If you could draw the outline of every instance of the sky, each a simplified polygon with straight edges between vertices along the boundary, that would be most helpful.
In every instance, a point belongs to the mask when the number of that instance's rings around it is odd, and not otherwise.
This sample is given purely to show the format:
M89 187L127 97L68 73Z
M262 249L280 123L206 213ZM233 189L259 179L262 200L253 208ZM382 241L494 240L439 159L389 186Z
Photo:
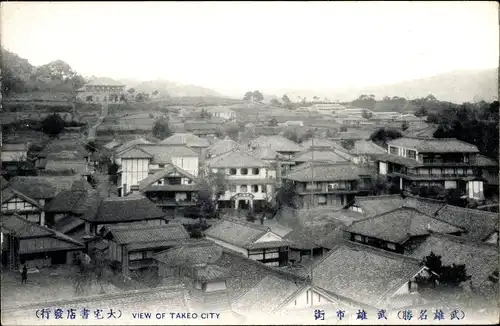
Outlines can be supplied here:
M117 79L130 78L144 81L158 79L207 87L226 93L252 89L303 88L326 89L330 88L387 84L459 70L498 68L499 57L498 4L493 1L475 2L440 2L123 2L1 2L1 45L38 66L60 58L70 64L74 70L85 76L109 77Z

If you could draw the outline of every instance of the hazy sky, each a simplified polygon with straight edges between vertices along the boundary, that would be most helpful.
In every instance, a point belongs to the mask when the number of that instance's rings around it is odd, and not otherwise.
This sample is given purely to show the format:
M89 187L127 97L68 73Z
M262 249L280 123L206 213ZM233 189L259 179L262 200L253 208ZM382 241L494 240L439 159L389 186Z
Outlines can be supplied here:
M454 70L492 68L498 66L499 55L498 6L497 2L456 2L261 2L189 2L73 3L1 2L1 45L33 63L39 65L61 58L84 76L92 75L147 80L159 78L209 87L222 92L240 90L274 88L326 88L383 84L433 75Z

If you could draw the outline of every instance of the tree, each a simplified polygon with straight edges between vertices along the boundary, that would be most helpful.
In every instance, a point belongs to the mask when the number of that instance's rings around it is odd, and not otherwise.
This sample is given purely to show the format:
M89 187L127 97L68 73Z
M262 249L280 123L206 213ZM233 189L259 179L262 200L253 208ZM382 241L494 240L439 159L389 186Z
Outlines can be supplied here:
M153 91L152 94L153 96L157 96L159 93L159 91L157 90Z
M362 117L366 119L371 119L373 115L372 113L367 110L364 110L362 113Z
M96 142L94 140L90 140L92 141L87 142L85 146L85 149L88 151L86 152L94 153L98 150Z
M86 102L92 102L93 100L93 96L92 95L88 95L87 97L86 95Z
M221 170L216 173L211 172L207 177L202 180L200 185L200 189L198 193L198 205L200 209L200 218L211 219L218 218L217 204L221 197L224 195L228 188L228 183L224 171Z
M370 137L371 140L377 144L385 148L387 144L388 141L402 137L402 134L398 130L390 128L381 128L374 131Z
M109 164L108 165L108 172L109 180L112 184L116 185L118 180L118 174L119 166L114 161Z
M56 136L62 132L65 126L65 121L61 118L59 114L54 113L54 114L47 116L42 122L42 128L43 132L51 136Z
M257 102L262 102L264 100L264 96L263 95L260 91L256 90L253 93L253 100Z
M133 95L135 93L135 89L133 88L131 88L126 91L131 95Z
M270 100L270 104L274 106L280 106L282 105L281 102L280 102L276 99L274 98Z
M253 97L253 92L249 91L247 92L246 92L243 98L244 101L252 101Z
M345 139L341 141L341 145L347 150L350 150L354 148L355 144L355 140L351 139Z
M120 94L120 96L119 101L124 102L126 101L126 98L124 94Z
M401 125L401 129L404 131L406 131L409 127L409 123L406 121L404 121Z
M161 140L162 140L171 136L172 134L171 130L169 126L169 121L163 116L158 119L155 122L152 129L153 136Z
M278 208L287 207L296 208L296 201L298 197L298 194L294 185L293 182L287 180L276 190L276 202L278 206Z
M269 126L276 127L274 126L278 126L278 122L276 118L274 116L269 122Z
M418 109L417 110L414 115L418 117L422 117L427 115L428 113L428 109L426 107L422 106Z
M93 187L92 188L96 189L98 184L98 182L97 178L93 175L89 175L88 180L89 184Z
M319 101L321 99L317 96L313 96L313 100L315 101Z
M226 135L233 140L238 140L238 137L241 129L239 125L237 124L231 123L233 124L226 125L223 129L223 134Z
M424 289L429 287L436 288L458 289L461 284L466 281L471 279L471 276L467 275L465 265L460 265L452 264L451 266L443 265L441 257L434 254L432 251L429 255L424 258L421 264L427 267L430 275L426 277L422 276L417 277L416 281L419 287Z
M292 104L290 99L289 98L286 94L284 94L281 99L285 108L290 109L292 108Z

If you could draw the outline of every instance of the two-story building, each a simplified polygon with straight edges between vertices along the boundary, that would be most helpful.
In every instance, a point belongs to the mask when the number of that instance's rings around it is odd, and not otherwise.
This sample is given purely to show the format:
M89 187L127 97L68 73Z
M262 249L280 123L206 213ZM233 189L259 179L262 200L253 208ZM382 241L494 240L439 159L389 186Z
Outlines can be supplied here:
M387 154L381 155L377 159L379 163L379 174L388 176L393 182L398 183L401 190L408 190L415 186L437 186L445 189L456 188L465 192L469 198L483 199L483 181L480 168L476 164L476 158L479 152L476 146L456 139L415 138L403 137L388 142Z
M10 170L17 171L20 166L27 160L28 146L30 144L22 143L4 143L0 146L1 150L0 154L1 160L0 159L3 175Z
M143 193L154 203L159 207L169 216L174 217L181 212L187 207L197 206L197 197L199 189L198 178L188 172L183 170L172 164L168 164L162 169L150 175L139 183L139 191Z
M274 135L270 136L261 136L249 142L249 147L254 150L260 148L269 148L275 152L281 155L284 162L288 161L292 162L293 157L297 154L303 150L301 146L290 140L282 136L278 135ZM281 170L282 174L287 173L291 167L291 165L286 163L281 165Z
M178 245L181 241L189 239L189 235L181 224L172 223L168 224L141 226L135 225L131 227L126 225L116 226L109 225L104 227L102 231L104 239L108 240L109 247L108 252L110 260L120 262L122 275L129 275L131 271L148 269L157 265L153 254Z
M386 250L403 254L412 250L415 246L419 244L429 235L431 231L449 234L460 235L464 230L446 222L436 219L421 212L414 208L406 207L402 207L394 210L361 220L355 222L348 227L345 232L346 238L352 241L380 248Z
M348 162L330 163L332 162L308 162L296 167L290 172L282 177L284 181L288 180L294 183L296 191L299 196L304 207L313 207L319 205L325 205L340 206L345 205L353 199L358 194L363 193L367 193L371 191L372 179L373 173L369 170Z
M352 161L358 164L376 164L376 156L386 153L386 150L373 142L374 141L368 140L356 140L353 148L348 151L353 157Z
M212 241L221 246L239 253L244 256L271 266L288 266L288 255L290 242L276 234L268 227L236 219L222 219L220 222L212 226L204 232L206 239Z
M91 81L85 85L81 88L77 90L77 98L82 101L87 102L92 102L96 103L105 102L119 102L123 99L121 96L124 92L125 85L110 78L105 77L103 78L98 78Z
M219 200L218 204L220 208L241 208L254 209L258 211L263 202L271 200L275 187L276 182L274 169L267 163L243 151L235 150L210 159L206 163L206 174L223 172L226 176L229 188Z
M132 187L138 186L140 182L148 177L152 173L165 168L168 164L172 164L197 177L199 169L199 154L193 150L185 146L177 146L154 144L141 144L125 150L117 154L115 162L119 165L118 174L118 188L119 196L125 196L131 192Z
M236 112L233 110L229 108L221 106L217 107L209 108L206 110L212 117L219 118L226 120L235 120L236 118Z

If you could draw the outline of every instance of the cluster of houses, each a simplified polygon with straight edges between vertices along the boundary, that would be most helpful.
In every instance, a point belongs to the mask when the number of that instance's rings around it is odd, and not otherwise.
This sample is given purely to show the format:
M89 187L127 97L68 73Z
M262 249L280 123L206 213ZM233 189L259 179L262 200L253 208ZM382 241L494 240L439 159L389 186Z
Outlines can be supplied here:
M432 252L443 257L443 264L465 264L471 279L464 286L472 295L487 296L498 291L498 214L448 205L444 202L407 195L404 191L415 185L434 185L462 190L467 197L482 200L486 182L482 174L486 170L498 169L498 163L480 155L475 146L452 139L405 137L390 141L387 150L368 140L358 140L349 151L333 140L313 138L298 144L281 136L260 136L243 145L227 138L210 142L191 133L176 133L158 143L139 138L122 144L116 141L107 146L113 153L112 160L118 165L117 180L118 196L103 198L88 182L91 158L82 142L73 138L52 140L36 157L37 175L1 179L2 232L2 265L16 271L23 265L38 269L57 264L72 264L75 253L99 250L116 263L124 276L140 278L141 273L151 272L163 279L181 279L182 287L159 287L127 294L127 302L148 307L162 305L192 311L208 309L250 322L263 313L279 320L311 317L314 309L395 309L432 304L429 299L419 294L416 278L430 272L419 263ZM337 213L342 221L324 233L305 228L287 226L284 220L277 219L272 223L246 221L235 214L211 222L201 238L189 236L187 212L198 205L198 198L206 181L222 175L226 187L216 203L218 209L230 212L245 210L262 211L266 203L275 199L277 189L284 183L292 186L297 196L296 209L310 212L318 208ZM399 187L403 194L373 196L374 177L384 175ZM105 295L88 304L121 302L117 296ZM16 156L12 153L21 149L4 145L1 158Z

